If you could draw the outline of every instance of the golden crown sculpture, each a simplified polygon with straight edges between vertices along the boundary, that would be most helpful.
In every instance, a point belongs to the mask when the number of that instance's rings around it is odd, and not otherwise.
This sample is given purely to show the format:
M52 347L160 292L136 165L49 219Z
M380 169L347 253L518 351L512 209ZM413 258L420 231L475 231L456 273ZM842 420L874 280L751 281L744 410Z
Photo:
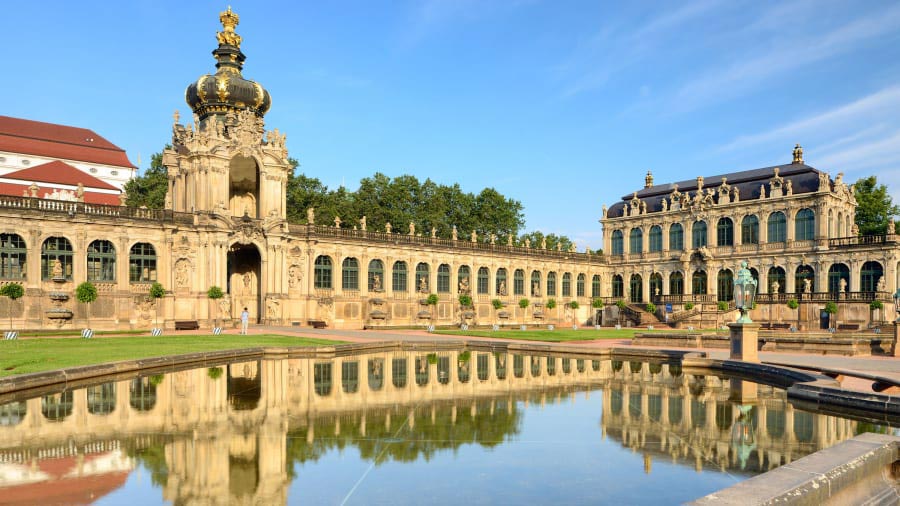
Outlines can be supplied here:
M239 23L239 16L231 10L230 5L227 10L220 13L220 18L219 18L224 30L223 32L217 32L217 38L220 45L223 44L232 45L239 48L242 40L240 36L235 32L235 28Z

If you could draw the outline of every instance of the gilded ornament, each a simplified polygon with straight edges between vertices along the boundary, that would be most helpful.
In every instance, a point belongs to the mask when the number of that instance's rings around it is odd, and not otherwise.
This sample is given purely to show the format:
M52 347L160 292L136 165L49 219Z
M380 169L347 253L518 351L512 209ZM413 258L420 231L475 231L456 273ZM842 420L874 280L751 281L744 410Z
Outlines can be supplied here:
M216 92L218 97L220 101L225 101L229 95L228 86L228 77L224 75L219 75L216 79Z
M201 76L197 83L197 93L198 97L201 102L206 102L206 95L205 82L209 76L208 74Z

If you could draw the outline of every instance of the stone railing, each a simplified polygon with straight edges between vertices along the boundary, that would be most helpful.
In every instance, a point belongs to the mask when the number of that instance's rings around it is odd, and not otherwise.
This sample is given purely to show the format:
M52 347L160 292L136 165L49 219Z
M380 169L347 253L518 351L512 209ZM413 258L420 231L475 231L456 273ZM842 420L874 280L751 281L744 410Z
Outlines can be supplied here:
M37 198L2 195L0 199L0 209L34 210L45 213L56 214L66 214L72 217L79 215L119 218L166 222L172 222L180 224L192 224L194 220L193 214L176 212L162 209L148 209L132 207L84 203L80 202L62 201Z
M863 247L878 246L888 244L896 244L898 235L893 234L883 234L879 235L867 235L828 239L828 244L829 248L842 248Z
M765 304L786 303L791 299L795 299L799 302L817 302L840 301L863 302L870 302L874 300L888 301L892 303L890 294L886 292L845 292L841 293L827 292L814 292L812 293L762 293L756 295L756 302Z

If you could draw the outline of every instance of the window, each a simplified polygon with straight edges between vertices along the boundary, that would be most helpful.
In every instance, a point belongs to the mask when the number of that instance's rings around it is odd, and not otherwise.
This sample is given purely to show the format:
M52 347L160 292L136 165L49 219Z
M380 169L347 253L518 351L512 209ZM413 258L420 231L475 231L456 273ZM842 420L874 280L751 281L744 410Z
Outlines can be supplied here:
M576 296L581 297L585 297L585 285L586 277L583 273L578 275L576 281Z
M557 285L557 276L555 272L549 272L547 278L547 283L546 292L547 296L556 296L557 292L556 283Z
M368 268L367 281L367 289L371 292L380 292L384 290L384 266L382 261L378 259L374 259L370 261Z
M416 267L416 284L417 290L421 293L429 293L430 273L430 269L428 263L419 263Z
M842 293L846 293L849 286L850 279L849 276L849 269L846 264L838 263L831 266L828 273L828 291L833 294Z
M683 227L680 223L676 223L671 225L669 231L669 250L674 251L680 251L684 249L684 234Z
M351 257L344 260L342 266L342 288L345 290L359 290L359 264L357 259Z
M25 241L18 234L0 234L0 278L7 279L24 279L26 272L27 249Z
M599 274L592 277L592 288L591 293L592 293L591 297L595 298L601 296L601 283Z
M759 244L759 219L754 215L744 216L741 224L742 228L742 233L741 238L742 244Z
M695 249L702 247L707 246L707 226L705 221L699 221L695 222L692 228L692 248Z
M89 281L115 281L115 273L116 255L114 246L110 241L102 240L95 240L88 245L87 256L87 277Z
M695 295L707 294L707 275L705 271L701 270L695 272L692 277L692 293Z
M458 270L458 287L459 293L469 293L470 291L471 272L469 266L463 265Z
M786 242L786 219L784 213L778 211L771 214L768 219L768 235L767 240L769 243L782 242Z
M142 282L153 282L157 280L157 261L154 247L148 243L136 243L131 247L129 255L129 279L131 283Z
M541 297L541 273L536 270L531 273L531 293L530 291L532 297Z
M507 270L504 268L499 268L496 273L496 287L495 291L497 295L507 295Z
M780 267L771 267L768 272L769 293L785 293L786 289L785 282L785 270Z
M643 299L642 286L642 279L641 275L637 274L632 274L629 287L630 291L630 301L636 303L640 303Z
M114 170L113 170L109 172L111 176L116 176L118 175L118 171Z
M408 371L407 360L406 358L394 358L392 361L392 383L397 388L405 388L407 383L407 375Z
M348 362L342 362L342 372L341 376L343 393L357 393L359 386L359 361L350 361Z
M47 280L60 277L71 280L73 267L72 264L73 256L71 243L65 237L50 237L44 241L42 248L41 263L42 279Z
M651 227L649 234L649 252L657 252L662 251L662 229L659 225L655 225Z
M669 283L669 295L680 295L684 294L684 275L680 272L675 272L670 274Z
M477 294L489 294L489 271L487 267L482 267L478 269L477 284Z
M514 270L514 295L525 295L524 282L524 270L520 269Z
M860 276L860 291L865 292L875 292L879 281L883 276L883 267L879 262L873 261L867 261L862 265Z
M662 294L663 284L662 276L659 272L650 274L649 283L649 294L651 298L656 298Z
M567 272L563 274L562 281L562 296L567 297L571 296L571 274Z
M395 261L392 272L392 290L396 292L405 292L408 290L407 281L408 277L407 270L407 264L402 261Z
M729 217L718 219L717 228L717 246L733 246L734 242L734 227L733 222Z
M624 293L624 285L623 281L622 276L617 274L613 276L611 286L612 284L612 297L622 297Z
M317 257L314 263L314 287L318 289L332 289L332 259L328 256L322 255Z
M90 173L95 174L98 172L97 168L92 167L89 169Z
M733 299L733 274L731 270L727 269L721 269L717 276L717 301L723 301L728 302Z
M622 230L615 230L612 234L612 242L611 247L612 251L612 255L617 255L619 256L624 254L624 238Z
M438 269L437 274L437 293L450 293L450 269L449 265L445 264L441 264Z
M815 237L815 213L810 209L807 208L799 210L795 218L795 240L801 241L806 240L813 240Z
M643 238L643 231L639 228L633 228L630 232L630 243L629 252L632 254L639 254L642 252Z
M795 292L806 293L815 293L815 276L814 269L808 265L802 265L797 267L795 274Z
M314 388L317 395L322 396L327 396L330 394L332 386L332 363L316 363L314 366Z
M30 166L30 161L26 159L24 159L21 161L22 165L28 166L29 164Z

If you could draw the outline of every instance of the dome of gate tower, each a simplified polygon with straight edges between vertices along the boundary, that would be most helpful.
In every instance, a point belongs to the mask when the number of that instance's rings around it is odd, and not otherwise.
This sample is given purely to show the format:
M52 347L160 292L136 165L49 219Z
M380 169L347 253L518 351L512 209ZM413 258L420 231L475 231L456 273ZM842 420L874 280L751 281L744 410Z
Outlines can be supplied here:
M245 56L239 48L243 38L234 31L239 22L239 16L229 8L221 13L219 18L224 31L217 32L218 47L211 52L217 61L215 74L205 74L188 86L185 92L185 101L202 120L211 115L250 110L261 118L271 106L271 98L268 92L258 83L244 78L241 72Z

